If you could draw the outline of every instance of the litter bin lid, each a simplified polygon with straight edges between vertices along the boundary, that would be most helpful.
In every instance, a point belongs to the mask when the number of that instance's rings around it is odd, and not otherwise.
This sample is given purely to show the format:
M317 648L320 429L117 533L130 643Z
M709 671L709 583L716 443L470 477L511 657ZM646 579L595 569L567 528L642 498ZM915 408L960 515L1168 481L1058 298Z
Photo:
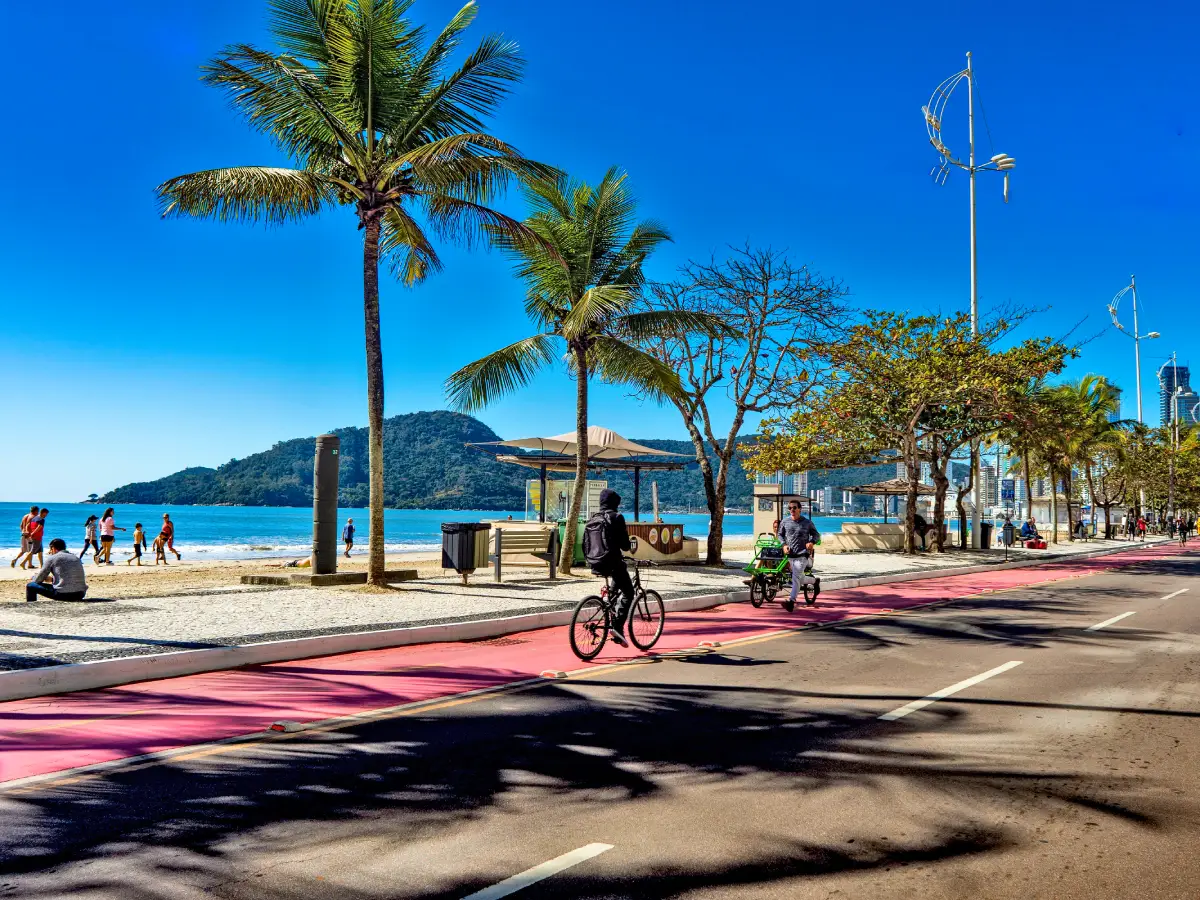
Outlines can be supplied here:
M491 528L490 523L470 522L461 522L457 523L441 523L441 532L450 534L486 530Z

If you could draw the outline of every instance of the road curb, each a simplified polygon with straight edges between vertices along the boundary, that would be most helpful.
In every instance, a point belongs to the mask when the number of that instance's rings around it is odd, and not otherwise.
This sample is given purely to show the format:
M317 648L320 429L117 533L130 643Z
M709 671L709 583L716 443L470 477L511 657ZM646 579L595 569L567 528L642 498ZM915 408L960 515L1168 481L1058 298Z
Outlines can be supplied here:
M230 669L419 644L481 640L568 624L572 610L566 609L501 618L300 638L251 644L209 648L0 672L0 702L110 687ZM1101 557L1134 549L1130 547L1115 547L1064 557L1010 561L1006 563L955 567L937 570L824 581L826 591L1020 568ZM687 612L749 600L747 589L664 600L666 612ZM1140 545L1153 548L1163 541Z

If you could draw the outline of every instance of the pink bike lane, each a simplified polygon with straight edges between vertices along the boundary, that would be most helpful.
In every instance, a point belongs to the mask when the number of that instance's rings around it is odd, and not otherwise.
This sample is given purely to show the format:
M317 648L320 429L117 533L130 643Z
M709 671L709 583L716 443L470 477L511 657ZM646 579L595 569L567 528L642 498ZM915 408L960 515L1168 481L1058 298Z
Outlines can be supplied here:
M287 662L134 684L116 688L0 703L0 788L6 782L260 733L279 720L312 723L427 701L452 700L469 692L497 688L537 678L545 671L577 672L642 656L608 644L593 664L582 664L571 652L563 626L482 641L420 645ZM1139 562L1176 555L1182 550L1177 545L1158 545L1089 560L1056 562L1037 567L983 572L824 592L817 606L788 613L772 603L758 610L743 602L690 613L670 613L656 653L696 648L700 641L727 642L1000 591L1087 576Z

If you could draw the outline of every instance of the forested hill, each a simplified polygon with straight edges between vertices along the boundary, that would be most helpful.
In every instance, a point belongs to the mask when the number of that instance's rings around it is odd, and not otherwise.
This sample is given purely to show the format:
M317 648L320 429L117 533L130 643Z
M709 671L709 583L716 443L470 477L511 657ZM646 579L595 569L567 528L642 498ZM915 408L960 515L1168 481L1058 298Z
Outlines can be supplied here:
M500 462L464 444L500 440L487 425L469 416L442 410L397 416L384 421L385 504L391 508L523 510L525 479L537 476L535 471ZM279 442L270 449L215 468L193 467L154 481L129 484L109 492L99 499L104 503L275 506L306 506L312 503L314 438L308 437ZM632 438L639 443L689 456L689 465L682 471L644 473L641 506L648 511L651 503L650 481L658 481L661 508L675 511L705 507L701 475L689 441ZM334 431L341 438L339 504L344 507L365 507L368 503L368 452L366 428L347 428ZM893 476L894 465L811 474L809 486L816 488L830 482L841 488ZM737 461L728 481L726 506L747 509L751 506L751 483ZM628 510L633 500L632 475L614 472L599 475L623 495Z

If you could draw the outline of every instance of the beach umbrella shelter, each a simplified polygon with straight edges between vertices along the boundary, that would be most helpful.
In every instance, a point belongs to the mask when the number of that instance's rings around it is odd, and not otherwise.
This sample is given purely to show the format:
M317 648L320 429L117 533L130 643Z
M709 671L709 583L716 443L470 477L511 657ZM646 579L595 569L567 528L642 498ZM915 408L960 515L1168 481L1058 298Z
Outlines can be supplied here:
M590 426L587 431L588 445L588 466L597 469L633 471L634 481L634 521L639 520L640 502L640 476L642 469L660 470L683 469L691 456L655 449L629 440L609 428ZM559 435L467 444L478 449L502 447L527 451L517 454L501 454L495 457L500 461L539 469L541 483L539 521L545 521L547 471L572 472L576 469L578 447L575 431Z
M854 493L872 496L884 496L884 523L887 524L887 497L892 496L906 496L908 492L909 482L903 479L895 478L856 487L850 488ZM936 494L936 489L930 485L918 484L917 489L918 496L928 496Z

